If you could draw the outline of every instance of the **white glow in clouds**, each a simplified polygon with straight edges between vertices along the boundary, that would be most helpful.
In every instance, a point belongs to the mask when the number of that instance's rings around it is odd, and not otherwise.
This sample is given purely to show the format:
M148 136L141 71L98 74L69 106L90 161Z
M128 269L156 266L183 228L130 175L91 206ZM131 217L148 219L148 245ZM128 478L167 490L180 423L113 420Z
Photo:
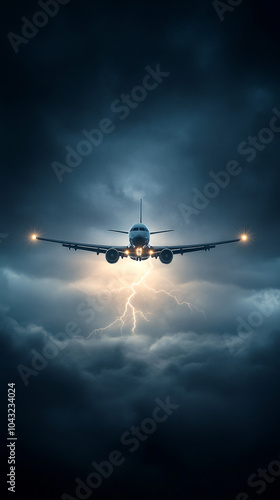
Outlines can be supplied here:
M137 326L137 318L141 318L147 322L150 321L146 316L153 313L144 311L137 306L137 296L141 293L145 292L145 298L149 300L149 296L154 294L157 295L162 294L170 297L173 302L180 306L187 306L192 313L194 310L204 314L203 311L199 310L196 306L186 301L180 301L175 294L175 292L180 292L180 289L176 289L169 291L165 289L156 289L146 284L146 281L154 268L153 263L149 260L145 265L140 279L132 281L130 285L126 285L119 288L114 288L110 291L116 298L120 292L127 291L128 295L123 305L123 313L105 326L93 330L88 337L89 338L95 334L103 332L117 325L119 326L122 334L124 326L128 325L132 334L135 334Z

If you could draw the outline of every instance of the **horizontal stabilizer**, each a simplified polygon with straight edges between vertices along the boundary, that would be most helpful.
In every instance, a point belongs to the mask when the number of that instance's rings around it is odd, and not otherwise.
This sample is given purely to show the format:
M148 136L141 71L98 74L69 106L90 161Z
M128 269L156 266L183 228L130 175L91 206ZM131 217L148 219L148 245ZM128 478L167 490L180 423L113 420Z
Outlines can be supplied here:
M109 230L107 231L120 233L127 234L129 233L126 231L113 230Z
M150 232L151 236L153 234L165 233L175 231L173 230L162 230L164 231Z

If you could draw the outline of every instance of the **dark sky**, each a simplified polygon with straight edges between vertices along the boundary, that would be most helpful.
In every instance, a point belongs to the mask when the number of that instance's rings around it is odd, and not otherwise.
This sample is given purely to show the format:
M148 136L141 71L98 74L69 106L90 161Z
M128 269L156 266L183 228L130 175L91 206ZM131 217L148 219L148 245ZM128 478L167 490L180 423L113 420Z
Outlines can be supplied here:
M7 382L16 383L16 500L131 499L246 500L279 498L280 488L280 370L279 207L280 65L279 7L276 1L211 2L206 0L162 2L65 0L59 3L11 0L1 3L2 65L0 280L2 410L6 407ZM236 244L176 257L169 267L157 261L135 262L126 259L110 266L102 255L70 251L55 244L29 241L33 231L44 237L125 246L126 235L107 233L107 229L128 230L138 219L138 198L143 197L145 222L151 230L174 229L175 233L153 236L152 244L190 244L236 238L246 229L250 237L247 245ZM3 449L2 483L7 482L7 416L2 411ZM91 151L84 135L94 129ZM103 463L103 478L93 464ZM31 27L32 19L42 27ZM42 14L42 4L50 14Z

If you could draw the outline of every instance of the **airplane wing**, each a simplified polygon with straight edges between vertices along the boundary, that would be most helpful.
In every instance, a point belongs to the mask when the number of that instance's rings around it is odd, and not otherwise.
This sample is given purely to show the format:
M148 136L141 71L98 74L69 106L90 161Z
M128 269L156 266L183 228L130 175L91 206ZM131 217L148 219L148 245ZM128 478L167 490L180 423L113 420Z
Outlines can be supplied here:
M152 256L153 257L158 257L158 256L162 250L167 249L171 250L173 254L179 254L183 255L185 253L199 251L204 250L206 251L216 247L218 245L226 244L241 241L242 238L238 238L240 239L236 239L216 242L206 243L194 245L188 245L166 246L155 246L151 247L154 252Z
M36 236L34 239L39 240L51 242L60 244L65 247L66 247L70 250L71 249L78 250L82 250L94 252L98 255L100 253L105 254L107 250L109 250L113 246L89 244L61 240L49 239ZM119 252L120 256L127 257L127 254L125 254L125 250L127 249L127 246L114 246L115 249Z

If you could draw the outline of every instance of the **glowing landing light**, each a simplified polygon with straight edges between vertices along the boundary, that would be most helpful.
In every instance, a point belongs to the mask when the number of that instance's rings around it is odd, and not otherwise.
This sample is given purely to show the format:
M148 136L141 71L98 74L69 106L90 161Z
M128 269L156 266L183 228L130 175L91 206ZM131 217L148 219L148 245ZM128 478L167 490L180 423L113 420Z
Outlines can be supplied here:
M32 240L36 240L37 239L37 235L35 234L34 233L31 237Z
M129 250L126 250L125 253L127 255L129 255Z
M242 241L247 241L248 240L248 236L245 234L244 233L241 237Z
M140 247L141 248L137 248L136 251L136 255L139 257L143 256L142 255L142 248Z
M149 253L151 255L153 255L154 251L152 250L150 250Z

